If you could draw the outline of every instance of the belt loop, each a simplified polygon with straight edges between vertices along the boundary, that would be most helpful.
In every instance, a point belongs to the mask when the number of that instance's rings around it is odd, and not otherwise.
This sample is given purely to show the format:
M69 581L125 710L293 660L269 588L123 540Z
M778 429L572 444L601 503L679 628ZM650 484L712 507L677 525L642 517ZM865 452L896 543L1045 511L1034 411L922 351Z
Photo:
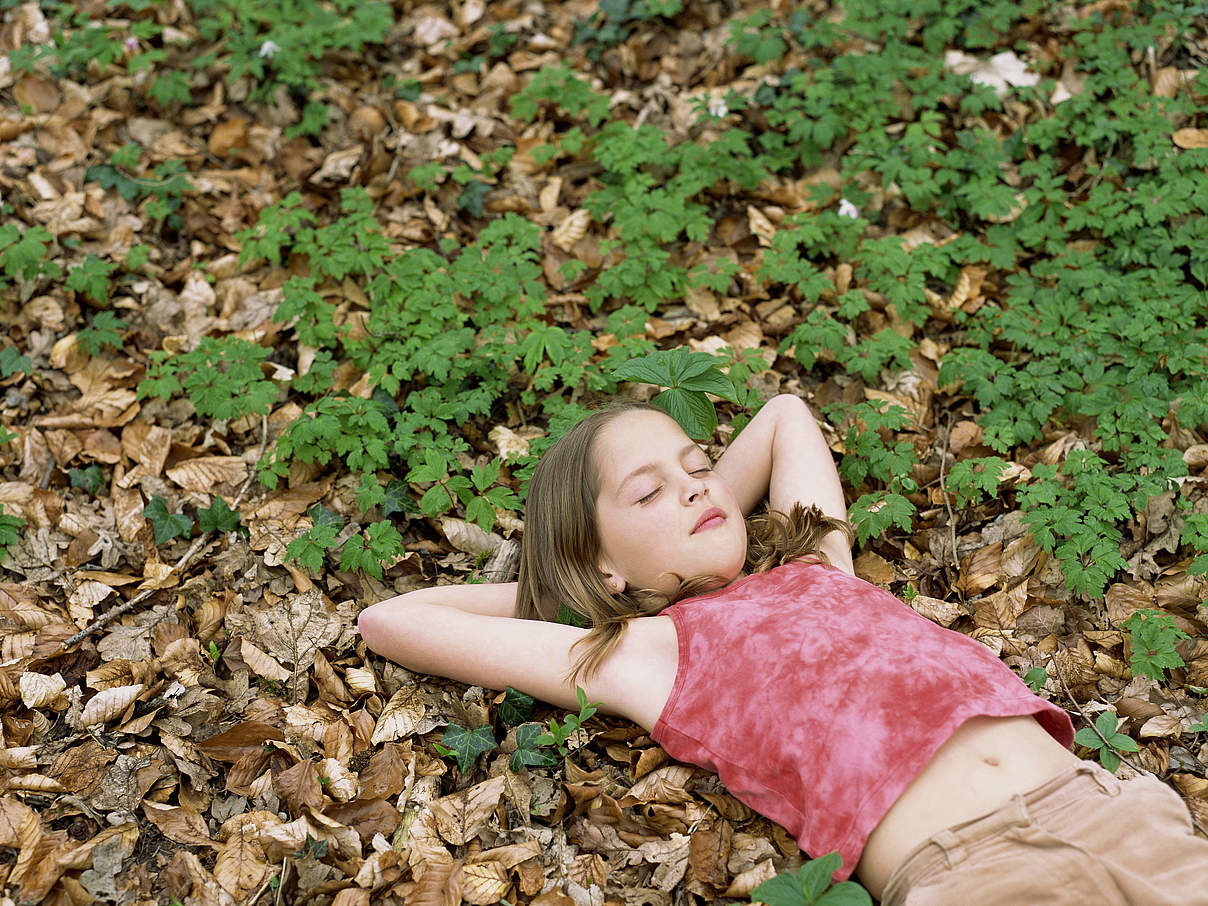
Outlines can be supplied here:
M955 833L946 829L934 835L931 842L940 847L943 853L947 867L951 870L966 859L967 853L965 848Z
M1122 788L1120 779L1110 772L1098 765L1091 764L1090 774L1102 792L1110 797L1114 797L1120 794Z

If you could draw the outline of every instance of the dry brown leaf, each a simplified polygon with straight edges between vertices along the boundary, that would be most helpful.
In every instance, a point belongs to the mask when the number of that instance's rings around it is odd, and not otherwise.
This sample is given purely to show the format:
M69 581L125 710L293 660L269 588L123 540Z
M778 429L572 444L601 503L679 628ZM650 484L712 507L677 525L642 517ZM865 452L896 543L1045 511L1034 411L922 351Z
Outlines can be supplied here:
M1208 148L1208 129L1184 128L1174 132L1172 137L1175 145L1183 149L1193 149Z
M243 826L232 830L226 838L216 857L213 875L218 884L239 901L243 901L248 894L259 888L268 873L268 867L263 849L251 827Z
M25 672L19 677L18 685L23 703L28 709L49 708L53 710L61 710L67 707L67 699L65 695L66 681L57 673L49 676L33 672Z
M37 757L38 747L34 746L0 748L0 768L17 771L32 770L37 767Z
M685 790L695 772L691 766L682 764L671 764L653 771L634 783L628 792L617 802L623 807L636 804L653 802L668 803L680 803L692 801L692 795Z
M183 461L167 470L167 474L170 479L185 490L196 492L213 493L216 486L237 484L246 478L247 465L241 456L203 456Z
M273 789L287 805L290 813L294 815L301 815L305 809L315 812L320 810L323 804L323 795L318 773L313 764L304 760L273 776Z
M187 806L175 806L149 801L143 801L142 806L145 815L160 831L166 837L174 842L184 845L212 845L205 819L194 809Z
M908 600L910 607L925 617L943 627L948 627L959 618L967 614L965 607L958 602L945 601L928 596L920 594Z
M107 722L120 716L136 701L145 687L142 683L131 684L103 690L94 695L84 707L80 720L81 728Z
M351 692L356 695L372 694L378 691L375 673L371 669L356 667L349 667L345 672L344 681Z
M478 906L487 906L498 902L506 897L510 891L511 885L505 868L498 862L489 861L462 865L463 879L462 898L464 902Z
M440 836L449 843L459 845L467 843L474 838L486 827L504 791L505 782L503 777L495 777L462 791L433 801L430 805Z
M571 253L576 243L586 235L591 222L591 214L585 209L579 209L567 215L553 232L551 238L554 245L566 252Z
M487 533L476 523L453 517L441 517L441 528L449 542L456 549L475 555L492 552L501 544L503 539L496 535Z
M280 665L276 660L253 644L244 637L240 642L240 653L247 665L256 675L280 682L285 682L291 679L293 674Z
M402 686L384 707L375 725L371 739L373 745L402 739L414 733L425 712L425 708L418 683Z
M766 214L754 205L748 205L747 211L749 228L752 234L756 236L761 246L770 247L776 231L775 227Z

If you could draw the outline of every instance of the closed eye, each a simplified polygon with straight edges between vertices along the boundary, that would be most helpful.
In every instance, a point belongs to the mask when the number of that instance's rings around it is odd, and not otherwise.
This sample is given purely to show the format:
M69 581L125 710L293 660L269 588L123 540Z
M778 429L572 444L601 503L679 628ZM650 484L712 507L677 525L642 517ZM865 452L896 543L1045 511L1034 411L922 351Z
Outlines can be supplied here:
M661 488L657 488L637 500L637 504L644 504L650 502L656 496L660 489Z

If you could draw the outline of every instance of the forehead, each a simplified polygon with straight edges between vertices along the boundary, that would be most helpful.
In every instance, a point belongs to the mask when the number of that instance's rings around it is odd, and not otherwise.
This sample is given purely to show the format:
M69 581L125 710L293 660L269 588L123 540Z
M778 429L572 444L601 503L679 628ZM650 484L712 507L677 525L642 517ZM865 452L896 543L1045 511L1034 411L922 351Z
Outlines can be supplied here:
M676 456L691 441L675 421L669 415L649 410L633 410L620 415L603 427L596 438L593 451L596 464L603 484L615 484L635 469L669 456Z

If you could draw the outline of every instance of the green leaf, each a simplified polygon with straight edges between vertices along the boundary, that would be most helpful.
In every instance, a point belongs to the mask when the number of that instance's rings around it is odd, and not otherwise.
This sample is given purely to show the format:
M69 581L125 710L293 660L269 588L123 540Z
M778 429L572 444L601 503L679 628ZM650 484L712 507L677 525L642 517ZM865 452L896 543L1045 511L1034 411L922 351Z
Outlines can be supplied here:
M1101 748L1104 744L1103 740L1096 734L1094 730L1088 727L1084 727L1075 734L1074 741L1080 745L1090 748Z
M1025 674L1023 678L1024 682L1031 688L1033 692L1039 692L1043 687L1047 679L1047 670L1043 667L1037 666L1029 669Z
M817 906L872 906L872 898L868 891L854 881L844 881L834 886L817 900Z
M3 514L3 505L0 503L0 559L7 555L9 549L18 543L21 529L25 526L25 521L19 517Z
M143 517L152 523L156 545L161 545L179 536L187 535L193 527L193 519L179 513L173 514L168 511L165 500L157 495L152 497L151 502L143 509Z
M442 738L444 749L442 753L456 758L459 769L463 774L468 770L479 755L495 748L496 742L490 726L484 725L470 730L455 724L450 724Z
M517 726L528 720L532 712L534 701L532 697L509 686L505 689L505 697L499 708L498 715L506 726Z
M792 873L782 873L762 883L752 890L750 896L753 901L759 901L769 906L810 906L811 900L807 898L800 883Z
M696 440L707 440L712 436L717 426L717 415L713 404L704 393L700 391L673 388L664 391L652 398L651 403L666 411L680 426L689 437Z
M385 487L384 498L380 504L382 514L388 518L401 514L416 514L420 512L420 508L410 496L408 483L392 478Z
M239 513L231 510L222 496L215 495L210 508L198 508L198 514L199 530L203 533L218 531L224 533L234 531L239 525Z
M0 351L0 377L8 377L17 372L29 373L32 369L32 362L30 358L21 354L13 347L2 347Z
M542 726L537 723L524 723L516 727L515 739L517 747L510 758L509 767L513 772L517 772L528 766L555 766L558 762L551 752L541 751L543 733Z
M837 852L831 852L817 859L809 861L798 871L797 878L808 900L812 902L818 898L830 885L833 873L841 866L842 861Z
M91 495L95 495L103 485L105 480L104 474L100 466L95 464L83 469L72 469L68 472L72 487L81 488Z

